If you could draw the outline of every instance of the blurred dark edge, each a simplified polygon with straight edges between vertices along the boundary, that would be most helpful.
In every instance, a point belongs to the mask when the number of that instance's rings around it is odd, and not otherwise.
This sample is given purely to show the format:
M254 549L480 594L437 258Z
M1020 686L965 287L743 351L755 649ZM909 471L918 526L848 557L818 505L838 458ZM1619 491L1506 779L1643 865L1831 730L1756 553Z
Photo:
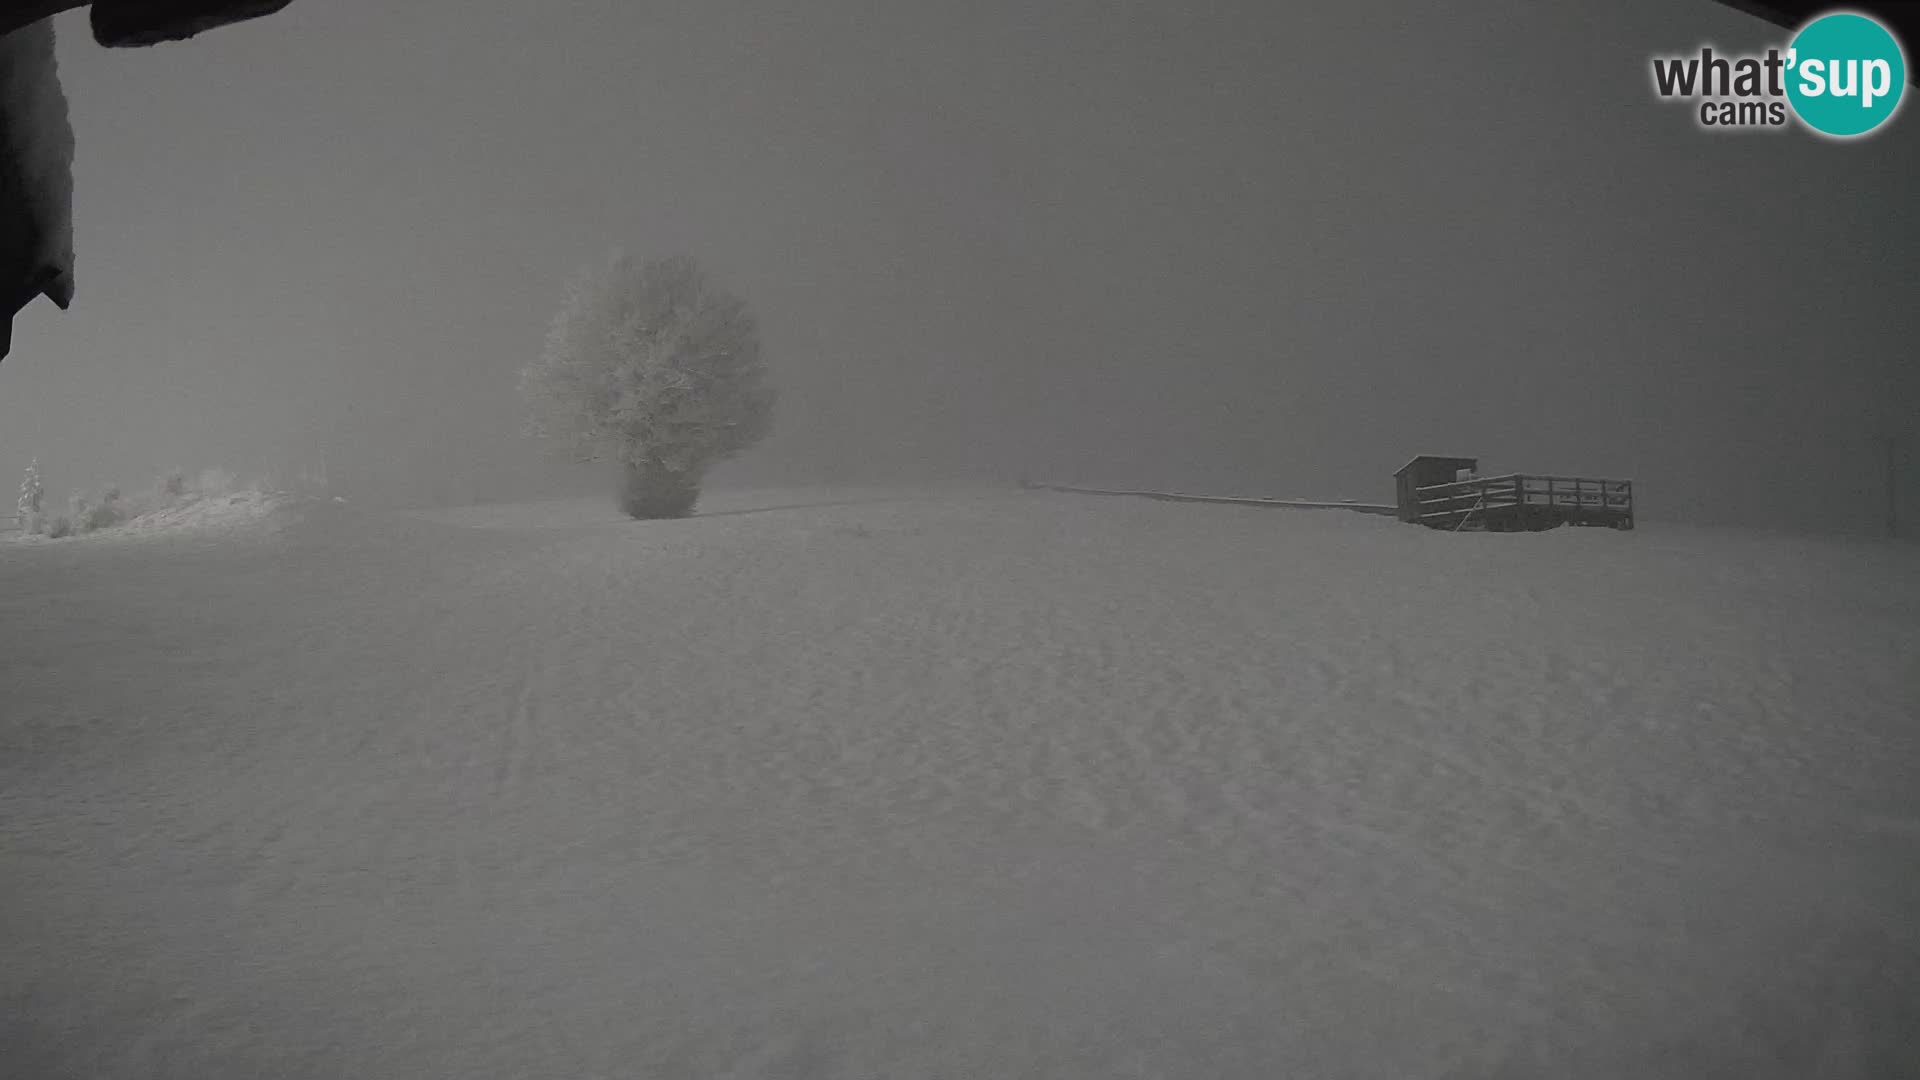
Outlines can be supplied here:
M64 310L70 305L74 290L71 207L73 136L54 58L49 17L86 5L81 0L0 0L0 216L0 336L0 359L10 354L13 317L36 298L44 295ZM101 0L90 5L90 23L96 42L107 47L138 47L185 40L213 29L279 12L292 0Z
M136 47L187 39L214 28L271 14L285 8L292 0L99 0L90 5L90 19L96 42L107 47ZM9 32L54 14L87 5L85 0L6 0L0 3L0 32Z
M1807 0L1712 0L1723 5L1749 14L1784 28L1796 30L1819 15L1837 11L1848 11L1871 16L1892 31L1906 54L1908 82L1919 86L1912 50L1914 42L1920 41L1920 3L1915 0L1869 0L1851 3L1841 0L1814 2ZM1608 0L1587 0L1591 3L1600 3Z

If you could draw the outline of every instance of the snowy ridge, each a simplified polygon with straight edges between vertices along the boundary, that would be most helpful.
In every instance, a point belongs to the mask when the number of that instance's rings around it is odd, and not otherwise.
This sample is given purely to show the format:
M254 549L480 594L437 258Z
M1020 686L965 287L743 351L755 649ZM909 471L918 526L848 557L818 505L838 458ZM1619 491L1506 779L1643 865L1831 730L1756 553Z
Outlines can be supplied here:
M31 544L110 543L177 537L270 532L289 527L323 505L323 500L278 492L245 491L219 494L193 494L109 527L59 538L13 532L4 535L4 542Z

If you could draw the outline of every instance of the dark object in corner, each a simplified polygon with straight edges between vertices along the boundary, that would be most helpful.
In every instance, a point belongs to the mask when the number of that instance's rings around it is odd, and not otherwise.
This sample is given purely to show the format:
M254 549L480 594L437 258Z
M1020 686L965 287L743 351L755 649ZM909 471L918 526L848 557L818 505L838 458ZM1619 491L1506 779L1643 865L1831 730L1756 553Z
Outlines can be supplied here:
M187 39L211 29L272 14L288 6L289 0L99 0L91 7L91 23L96 41L108 47L137 47Z
M51 16L86 5L84 0L0 0L0 359L9 354L13 316L42 294L65 310L74 295L71 206L73 137L55 64ZM111 47L138 47L188 39L208 30L283 10L292 0L101 0L91 5L91 26L97 43Z
M110 47L138 47L187 39L214 28L275 13L289 5L292 0L99 0L91 4L91 25L97 43ZM86 0L0 0L0 33L7 33L62 12L88 5Z
M74 294L72 231L72 163L74 143L65 98L56 73L52 26L43 21L0 37L0 358L8 354L13 316L42 294L66 310Z

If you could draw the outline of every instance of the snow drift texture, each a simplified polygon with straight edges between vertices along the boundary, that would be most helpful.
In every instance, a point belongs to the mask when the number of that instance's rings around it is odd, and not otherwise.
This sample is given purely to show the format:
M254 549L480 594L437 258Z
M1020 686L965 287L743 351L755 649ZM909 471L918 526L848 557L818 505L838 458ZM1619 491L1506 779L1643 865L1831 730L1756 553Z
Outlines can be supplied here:
M1920 981L1919 554L1910 546L1661 529L1460 536L1346 513L1196 506L1052 494L896 499L805 493L712 496L700 518L636 524L595 500L376 520L323 504L152 533L0 547L0 1074L35 1078L1014 1077L1879 1077L1920 1075L1910 1022Z

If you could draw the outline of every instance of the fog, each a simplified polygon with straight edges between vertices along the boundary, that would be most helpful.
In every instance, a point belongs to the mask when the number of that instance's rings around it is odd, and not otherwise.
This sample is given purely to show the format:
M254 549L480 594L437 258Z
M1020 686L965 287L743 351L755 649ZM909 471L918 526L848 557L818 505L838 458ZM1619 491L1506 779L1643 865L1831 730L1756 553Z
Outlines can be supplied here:
M113 52L93 44L80 12L61 17L59 59L75 127L76 301L65 314L42 301L22 314L0 376L0 466L10 477L37 454L52 490L144 481L168 465L263 470L324 459L336 489L374 503L510 499L594 481L547 464L518 433L513 372L537 351L567 275L617 244L643 255L692 253L755 308L782 398L774 436L718 478L735 483L1029 477L1275 496L1386 499L1393 469L1415 452L1478 454L1489 468L1634 477L1644 518L1870 532L1884 526L1885 439L1901 438L1903 513L1920 517L1920 382L1910 349L1920 325L1920 125L1910 118L1853 145L1787 134L1710 135L1649 91L1648 56L1697 46L1760 49L1785 33L1714 4L1635 0L1571 10L1515 1L1461 9L1379 0L1284 12L1269 3L952 3L669 4L326 0L171 46Z

